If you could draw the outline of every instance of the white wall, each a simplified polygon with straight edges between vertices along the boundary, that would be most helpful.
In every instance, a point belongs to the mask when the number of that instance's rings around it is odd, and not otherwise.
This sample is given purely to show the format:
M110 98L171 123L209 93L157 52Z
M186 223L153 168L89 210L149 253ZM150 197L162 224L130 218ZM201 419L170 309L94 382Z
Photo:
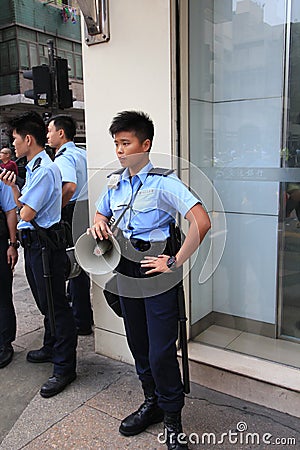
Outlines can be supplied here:
M109 167L118 167L115 158L113 141L108 132L112 118L118 112L124 110L142 110L148 113L154 121L155 133L153 152L171 153L171 73L170 0L114 0L109 2L110 30L110 42L88 46L83 42L86 129L87 137L88 165L90 181L89 189L91 216L94 212L94 203L101 190ZM100 289L96 286L93 291L93 301L95 312L96 336L96 350L109 356L131 361L125 342L123 326L121 320L113 316L106 306ZM99 174L96 169L104 169Z

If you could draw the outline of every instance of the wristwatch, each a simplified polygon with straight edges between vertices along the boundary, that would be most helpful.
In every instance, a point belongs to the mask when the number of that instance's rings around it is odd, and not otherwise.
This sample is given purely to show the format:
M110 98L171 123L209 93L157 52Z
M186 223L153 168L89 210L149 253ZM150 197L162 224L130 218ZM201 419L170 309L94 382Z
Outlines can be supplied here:
M21 244L17 241L15 242L9 241L9 246L11 246L16 249L18 249L20 245Z
M177 267L176 266L176 256L170 256L167 261L167 266L171 271L175 271Z

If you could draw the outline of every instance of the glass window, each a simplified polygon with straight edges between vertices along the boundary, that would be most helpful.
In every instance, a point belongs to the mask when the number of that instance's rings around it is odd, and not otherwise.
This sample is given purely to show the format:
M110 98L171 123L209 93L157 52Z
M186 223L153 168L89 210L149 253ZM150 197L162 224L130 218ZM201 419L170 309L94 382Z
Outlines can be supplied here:
M211 215L213 240L206 239L194 261L191 273L191 309L192 337L197 336L197 341L277 361L275 340L278 336L279 320L277 283L283 297L281 333L294 339L300 339L299 276L300 208L293 194L300 191L299 175L288 174L292 187L279 183L287 174L280 167L296 168L300 157L300 96L299 92L300 62L300 20L299 13L291 25L291 47L285 50L285 43L289 41L285 0L202 0L190 0L189 23L190 159L194 167L191 171L191 184ZM283 124L284 82L285 64L290 60L290 65L287 122ZM282 229L285 230L285 256L278 250L278 236L282 243ZM286 354L278 361L291 365L296 364ZM205 264L211 268L210 277L203 278L202 271ZM298 0L291 0L294 10L299 12ZM288 128L286 139L282 145L282 130ZM209 175L209 182L203 183L202 173ZM264 354L264 344L273 350ZM282 267L278 271L278 262L283 259ZM204 262L210 249L210 259ZM225 216L226 222L217 222ZM282 204L279 211L279 198ZM216 239L223 235L224 239Z
M69 53L66 52L66 60L67 58L69 69L70 67L69 73L69 77L74 78L75 78L75 66L74 61L73 54Z
M31 41L35 42L36 40L36 32L34 31L19 27L18 30L18 37L23 39L27 41Z
M3 40L9 40L15 38L16 34L16 28L14 27L10 27L12 28L9 28L5 30L3 30Z
M38 46L39 50L39 54L40 64L49 64L48 48L47 47L43 45L40 45Z
M27 43L22 41L18 41L19 50L19 54L21 69L28 69L30 68L29 55Z
M289 53L289 76L287 80L288 96L288 107L285 115L286 129L285 143L282 147L281 158L281 165L288 172L287 180L281 183L281 230L282 242L280 266L281 274L280 309L280 334L286 338L296 339L300 340L300 304L299 300L300 284L300 93L299 89L300 63L299 53L300 49L300 19L299 1L292 0L292 18L290 26L290 46L287 50Z
M20 92L19 83L19 79L18 74L14 74L10 75L0 76L0 95L4 95L9 94L14 95L12 94L17 94Z
M58 38L57 41L57 47L63 50L72 51L72 42L67 40Z
M58 49L57 52L57 56L65 59L66 57L66 52L62 50Z
M38 52L37 44L29 43L29 49L30 61L30 65L31 67L39 65L39 61Z
M55 38L53 36L49 35L48 35L45 33L37 33L38 37L38 42L42 44L47 44L47 40L54 40L54 46L55 44Z
M9 52L10 68L12 70L17 70L18 68L18 56L16 42L14 39L14 41L10 41L8 44L9 48Z
M75 59L76 75L76 79L82 80L83 78L82 60L81 56L75 55Z
M6 43L1 43L0 46L0 73L4 73L2 74L8 73L9 69L9 55L8 44Z
M74 44L74 51L77 53L81 54L82 52L82 48L81 44L75 43Z

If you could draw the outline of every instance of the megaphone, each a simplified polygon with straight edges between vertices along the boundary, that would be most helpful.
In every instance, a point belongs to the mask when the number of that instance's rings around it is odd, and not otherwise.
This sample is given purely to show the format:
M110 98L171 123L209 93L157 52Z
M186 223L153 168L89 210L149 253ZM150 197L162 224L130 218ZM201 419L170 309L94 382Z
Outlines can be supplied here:
M121 250L119 245L115 238L110 235L108 239L100 240L95 240L93 235L84 233L77 239L75 246L75 256L80 266L87 272L97 275L107 274L115 269L119 263L121 256Z

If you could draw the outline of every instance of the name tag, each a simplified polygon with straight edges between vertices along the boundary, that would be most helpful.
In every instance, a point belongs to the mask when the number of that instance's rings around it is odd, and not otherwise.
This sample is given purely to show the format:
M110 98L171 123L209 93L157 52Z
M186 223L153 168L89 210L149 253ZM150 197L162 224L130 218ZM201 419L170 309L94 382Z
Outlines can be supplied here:
M137 195L146 195L151 194L157 191L154 189L143 189L145 190L140 190Z

